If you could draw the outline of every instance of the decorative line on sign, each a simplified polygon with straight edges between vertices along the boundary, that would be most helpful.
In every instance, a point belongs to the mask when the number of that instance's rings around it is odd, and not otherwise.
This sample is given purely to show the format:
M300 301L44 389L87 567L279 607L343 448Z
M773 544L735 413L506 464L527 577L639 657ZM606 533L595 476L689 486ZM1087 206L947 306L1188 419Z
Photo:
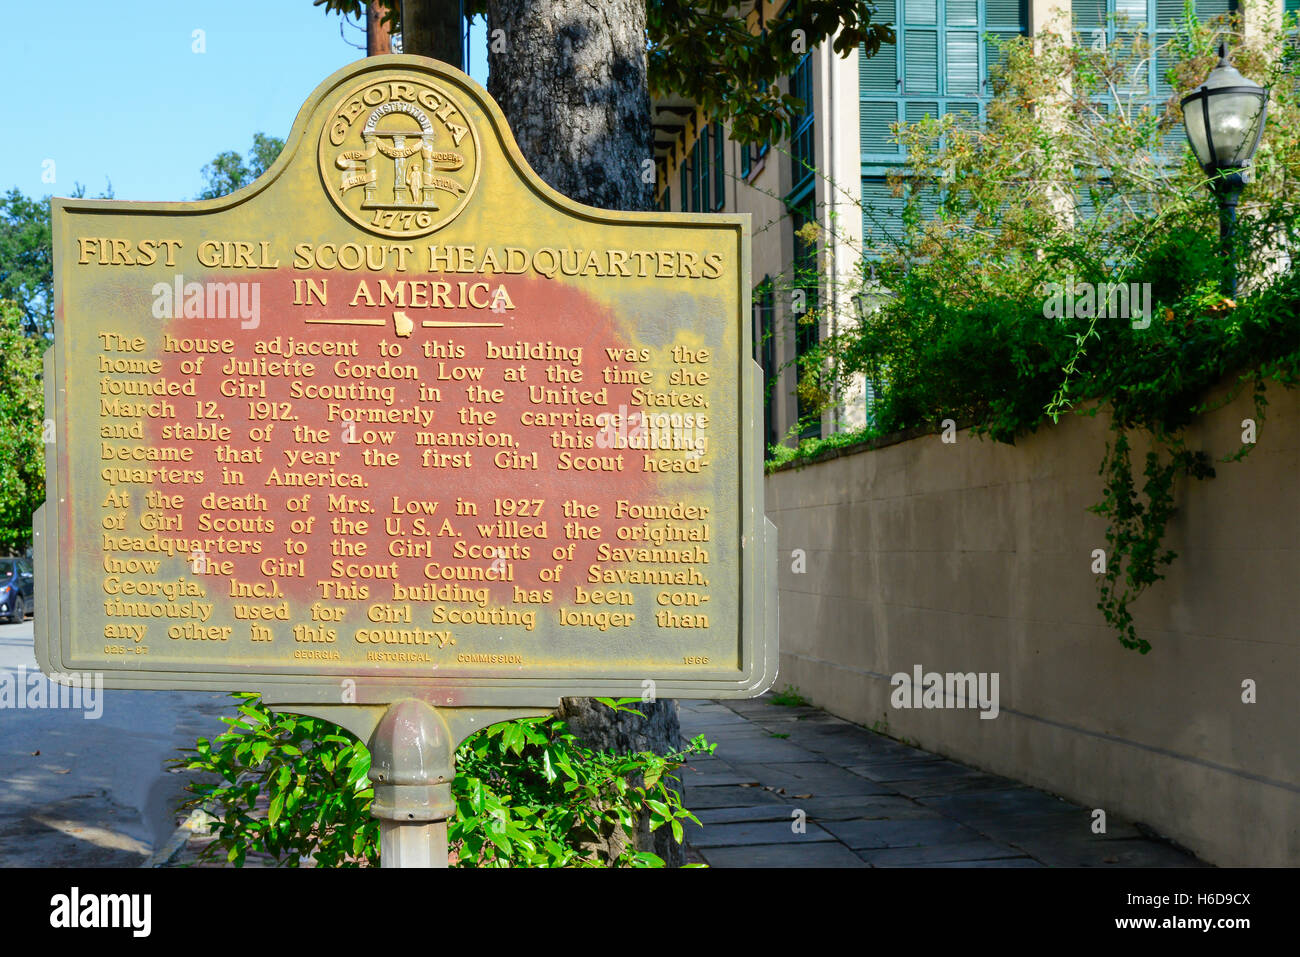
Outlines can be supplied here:
M504 324L500 322L439 321L435 320L425 320L421 322L421 326L425 328L465 328L492 327L496 328L503 327Z
M388 321L381 319L306 319L305 322L311 324L365 325L386 325Z

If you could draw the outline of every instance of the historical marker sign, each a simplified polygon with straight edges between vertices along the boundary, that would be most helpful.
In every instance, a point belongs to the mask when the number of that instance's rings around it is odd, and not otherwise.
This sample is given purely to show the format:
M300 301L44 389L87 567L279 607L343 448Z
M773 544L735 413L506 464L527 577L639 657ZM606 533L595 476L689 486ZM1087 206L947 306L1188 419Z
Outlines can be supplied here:
M439 706L548 706L563 694L654 694L670 698L760 694L776 676L773 537L762 513L759 377L750 355L748 217L606 212L577 205L548 188L526 166L495 103L462 73L412 56L366 59L331 76L303 107L280 158L257 183L226 198L197 204L55 200L56 343L47 360L49 498L37 525L43 606L37 620L37 654L46 671L105 671L110 686L258 690L285 701L375 703L413 694Z

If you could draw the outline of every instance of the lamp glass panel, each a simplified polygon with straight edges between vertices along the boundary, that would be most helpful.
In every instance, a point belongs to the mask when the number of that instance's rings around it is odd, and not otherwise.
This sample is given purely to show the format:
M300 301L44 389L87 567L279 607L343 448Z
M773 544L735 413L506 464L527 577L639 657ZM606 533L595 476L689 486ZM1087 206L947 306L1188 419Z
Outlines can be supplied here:
M1229 93L1225 92L1209 95L1209 135L1212 146L1214 162L1220 166L1229 166L1238 164L1249 158L1255 147L1259 134L1259 126L1264 102L1263 97L1253 93Z
M1211 160L1203 111L1203 102L1200 98L1187 102L1184 106L1184 123L1188 139L1198 163L1203 167L1208 166Z

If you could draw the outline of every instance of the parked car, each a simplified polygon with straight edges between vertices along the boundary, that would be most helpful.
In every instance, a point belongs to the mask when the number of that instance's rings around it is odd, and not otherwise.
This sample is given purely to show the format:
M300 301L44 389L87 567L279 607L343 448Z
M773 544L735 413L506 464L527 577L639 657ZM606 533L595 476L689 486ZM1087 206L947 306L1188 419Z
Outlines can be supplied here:
M35 584L34 571L31 561L25 558L0 558L0 618L12 623L22 623L29 612L35 615Z

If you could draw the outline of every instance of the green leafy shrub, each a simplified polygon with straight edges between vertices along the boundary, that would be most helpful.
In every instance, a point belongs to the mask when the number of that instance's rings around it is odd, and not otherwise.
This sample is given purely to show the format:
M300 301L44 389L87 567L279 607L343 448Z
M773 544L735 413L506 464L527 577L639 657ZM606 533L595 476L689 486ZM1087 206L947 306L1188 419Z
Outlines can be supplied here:
M662 757L648 752L620 755L585 748L555 716L498 723L474 734L458 747L452 792L456 811L448 823L448 841L458 867L560 866L664 867L661 857L607 840L617 827L630 834L644 815L652 831L666 825L680 844L685 820L699 823L670 784L692 754L711 753L714 746L697 736L686 749ZM250 852L268 854L280 865L293 867L311 862L320 867L376 866L379 859L379 822L371 817L370 752L351 733L321 719L271 711L255 694L240 694L239 717L223 719L231 729L211 741L201 738L177 766L206 776L193 785L189 807L203 807L214 819L211 842L202 851L201 860L223 859L242 867ZM599 700L619 710L632 711L625 701Z
M0 554L20 553L30 546L32 539L32 517L44 498L44 472L42 355L47 344L45 340L24 335L22 312L14 303L0 300Z

